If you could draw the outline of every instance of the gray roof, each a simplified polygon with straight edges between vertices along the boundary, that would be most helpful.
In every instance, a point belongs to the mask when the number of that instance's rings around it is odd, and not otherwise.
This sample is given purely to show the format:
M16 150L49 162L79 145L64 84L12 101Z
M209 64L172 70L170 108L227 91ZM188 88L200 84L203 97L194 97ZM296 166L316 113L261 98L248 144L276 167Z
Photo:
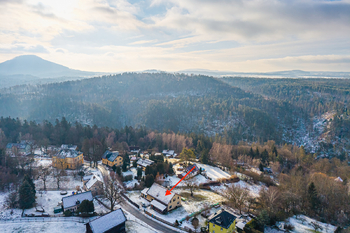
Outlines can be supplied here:
M170 195L165 196L166 191L167 189L160 185L156 183L154 183L149 189L147 192L147 194L151 196L161 202L167 205L169 203L176 193L175 194L173 190Z
M91 191L87 191L89 192L85 192L74 195L69 196L65 197L62 198L63 206L64 209L72 207L77 205L77 202L81 203L83 200L87 200L92 201L93 199Z
M89 224L91 229L93 233L103 233L113 228L114 227L119 225L126 221L126 218L121 208L116 210L108 214L94 220L86 224Z
M150 204L157 208L158 209L162 211L164 211L167 207L161 203L156 200L152 200Z
M236 216L235 216L229 212L225 210L221 210L219 211L208 218L208 221L214 224L222 227L226 229L228 229L235 220L236 218Z
M142 194L147 195L147 190L148 192L149 188L144 188L141 192Z
M118 151L114 151L112 152L108 150L102 155L103 160L104 159L107 159L112 162L119 156L121 156Z
M28 144L24 143L8 143L6 147L7 149L11 149L13 147L17 147L19 149L25 149Z
M139 159L137 162L137 164L141 166L146 167L154 163L154 161L147 159Z
M95 175L93 175L93 176L86 184L86 188L89 189L97 182L100 181L98 182L102 182L101 178L99 176Z
M57 157L62 158L74 158L80 155L82 153L75 150L69 149L61 149L56 155Z

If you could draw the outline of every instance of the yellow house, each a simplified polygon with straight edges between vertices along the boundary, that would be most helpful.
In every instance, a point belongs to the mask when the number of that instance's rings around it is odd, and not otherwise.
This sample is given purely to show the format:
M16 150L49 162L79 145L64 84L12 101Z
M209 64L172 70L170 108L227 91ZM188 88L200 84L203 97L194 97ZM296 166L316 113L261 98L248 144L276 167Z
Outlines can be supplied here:
M208 218L209 232L210 233L231 233L235 232L235 230L236 216L235 216L227 211L225 210L221 210L216 213L212 215Z
M56 154L52 157L52 166L61 169L75 169L79 167L83 164L83 153L75 150L69 149L62 149Z
M145 188L141 193L141 196L149 201L150 201L151 207L157 211L164 214L176 208L181 206L181 197L173 191L172 191L170 195L165 196L167 189L160 185L156 183L152 183L154 184L149 188Z
M118 153L120 152L116 151L111 152L107 150L102 156L102 163L108 166L113 167L114 165L117 166L122 166L123 162L123 157Z

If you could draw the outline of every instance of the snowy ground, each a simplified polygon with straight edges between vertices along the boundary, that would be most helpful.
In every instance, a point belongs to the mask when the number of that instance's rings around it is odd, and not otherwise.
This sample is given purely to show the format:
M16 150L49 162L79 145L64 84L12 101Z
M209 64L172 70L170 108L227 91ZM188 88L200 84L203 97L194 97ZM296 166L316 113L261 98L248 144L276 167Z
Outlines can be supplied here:
M69 222L28 222L16 223L4 222L0 222L0 232L5 233L23 232L28 233L46 232L53 233L70 232L79 233L83 233L87 230L86 229L85 225L83 223Z
M0 192L0 220L4 220L20 218L22 213L22 210L16 209L7 209L6 206L5 201L9 193Z
M145 223L136 218L136 217L128 212L124 211L124 213L128 221L126 223L126 231L129 233L156 233L159 231L157 231L153 228L149 226Z
M202 209L207 205L215 204L219 202L226 201L224 197L209 191L199 190L194 192L194 197L190 197L190 192L187 190L176 189L175 192L181 196L186 198L186 201L182 201L182 206L176 209L165 215L159 213L155 211L150 208L147 208L148 211L157 216L173 224L176 220L180 221L190 214L198 211ZM205 218L203 221L199 224L204 225ZM141 198L146 202L143 198Z
M219 186L211 186L211 189L214 190L219 193L224 193L228 186L229 187L233 185L236 186L240 186L241 188L245 188L249 190L250 194L254 197L258 197L259 195L259 193L262 187L264 187L265 186L261 184L261 185L250 184L244 181L240 180L239 182L235 183L226 184L222 184Z
M299 216L294 216L289 218L284 222L286 222L294 226L294 228L293 232L313 232L314 230L313 226L311 224L312 222L316 223L323 228L317 231L319 232L328 233L333 233L336 229L336 227L332 225L320 222L303 215L297 215ZM302 220L302 219L304 219L304 224Z
M62 190L64 189L75 190L77 186L83 187L83 182L82 184L80 176L76 176L76 178L70 175L66 175L68 176L64 176L62 181L60 183L60 189ZM53 176L49 176L47 179L46 184L46 188L49 189L54 190L56 189L57 191L57 184L55 179ZM37 190L43 189L44 185L42 180L35 180L34 182Z
M206 173L209 178L213 180L216 180L224 178L230 178L231 176L231 175L217 167L214 167L209 165L198 163L196 163L198 167L201 167Z
M209 180L202 175L200 174L190 179L189 180L189 181L193 181L195 184L199 185L199 184L208 182ZM174 186L179 181L180 181L180 178L176 177L178 176L172 175L174 176L169 176L165 179L170 182L169 183L170 186ZM184 182L180 182L178 185L178 187L185 186L186 186L186 183Z
M52 166L52 159L50 158L36 157L35 160L37 163L38 168L39 166L48 167Z
M41 206L45 211L45 213L47 213L52 216L55 215L57 216L61 214L54 214L54 208L58 206L58 205L62 200L62 198L71 195L73 190L69 190L67 191L67 195L60 195L60 191L45 191L41 194L37 192L36 195L36 200L37 206ZM24 214L30 214L41 215L41 213L36 211L35 207L24 211Z

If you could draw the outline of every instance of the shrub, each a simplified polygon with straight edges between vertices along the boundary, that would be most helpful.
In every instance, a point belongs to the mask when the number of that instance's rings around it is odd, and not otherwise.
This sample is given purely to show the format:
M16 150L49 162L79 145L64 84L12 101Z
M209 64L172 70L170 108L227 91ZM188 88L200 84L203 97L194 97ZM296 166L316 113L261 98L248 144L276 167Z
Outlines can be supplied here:
M67 211L63 211L65 212L63 213L65 217L67 217L72 216L72 212L69 210L65 210Z

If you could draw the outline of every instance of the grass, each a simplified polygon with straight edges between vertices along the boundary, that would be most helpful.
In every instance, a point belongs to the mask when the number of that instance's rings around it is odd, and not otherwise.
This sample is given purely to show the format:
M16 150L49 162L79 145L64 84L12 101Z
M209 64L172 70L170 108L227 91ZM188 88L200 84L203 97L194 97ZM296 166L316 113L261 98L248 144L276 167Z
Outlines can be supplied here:
M191 192L181 192L179 195L182 197L186 198L187 200L196 201L201 201L207 199L207 197L200 194L198 194L194 193L192 197L190 193Z

